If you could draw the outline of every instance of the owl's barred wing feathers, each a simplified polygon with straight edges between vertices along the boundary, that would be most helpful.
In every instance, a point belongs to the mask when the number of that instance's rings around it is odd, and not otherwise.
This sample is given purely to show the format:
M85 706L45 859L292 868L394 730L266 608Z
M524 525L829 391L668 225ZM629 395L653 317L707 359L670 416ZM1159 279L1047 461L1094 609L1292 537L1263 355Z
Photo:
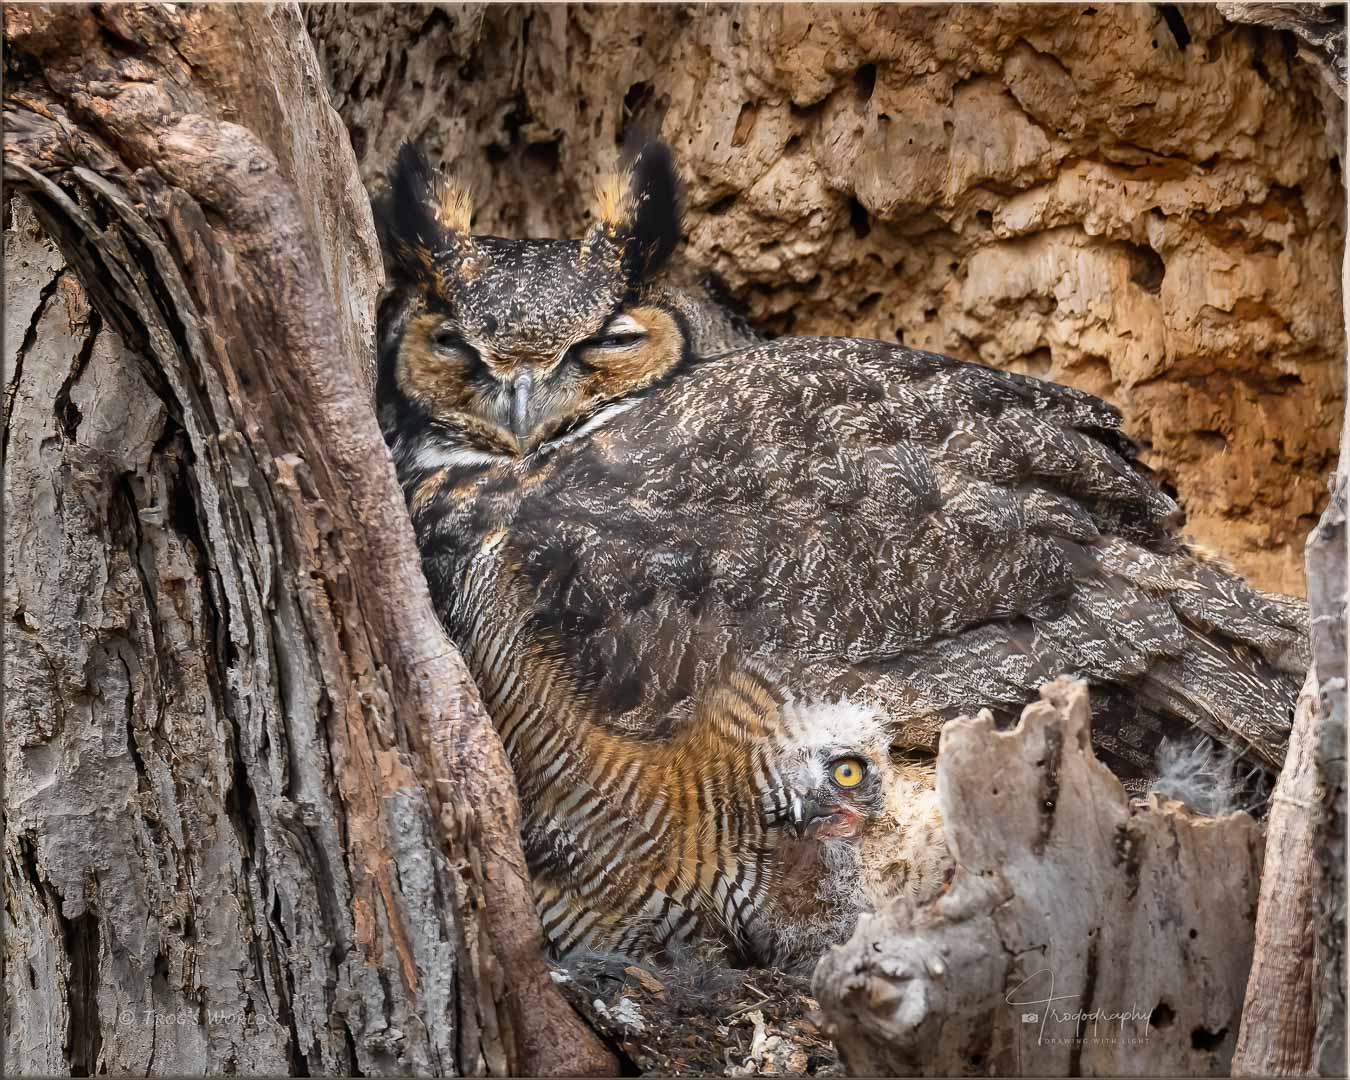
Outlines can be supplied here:
M1251 762L1279 764L1306 646L1302 605L1264 596L1181 542L1178 507L1151 482L1111 405L1071 389L882 343L841 338L764 341L667 263L679 239L679 180L668 148L636 142L599 190L594 224L581 240L517 240L471 235L469 198L411 149L400 154L380 216L396 298L381 311L380 417L405 491L437 612L467 661L519 778L525 851L545 931L557 952L603 949L645 954L713 936L748 958L809 961L878 894L867 866L918 897L940 887L947 863L932 786L931 755L943 720L987 706L1014 719L1042 682L1067 671L1092 681L1097 752L1129 785L1147 782L1161 740L1188 745L1199 727Z
M1189 554L1175 534L1180 512L1136 463L1114 407L1072 389L882 343L845 339L790 339L694 364L564 454L542 454L479 481L478 494L491 491L507 532L500 557L523 581L529 619L580 677L607 724L638 734L663 735L687 716L690 699L727 653L777 660L791 684L813 695L865 694L911 730L913 742L931 742L942 719L989 704L1019 709L1041 681L1068 670L1121 693L1105 697L1116 721L1099 726L1125 771L1146 768L1156 741L1186 721L1271 764L1279 763L1305 645L1300 605L1263 596L1220 567Z

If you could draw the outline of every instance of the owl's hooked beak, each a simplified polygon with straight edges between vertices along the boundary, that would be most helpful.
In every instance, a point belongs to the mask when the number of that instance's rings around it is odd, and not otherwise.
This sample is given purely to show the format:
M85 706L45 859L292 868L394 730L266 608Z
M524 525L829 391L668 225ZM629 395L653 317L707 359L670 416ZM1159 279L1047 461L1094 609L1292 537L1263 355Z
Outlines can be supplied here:
M516 377L511 386L511 431L520 441L528 433L527 420L530 395L533 387L533 377L531 373L526 372Z
M788 823L798 839L804 838L810 826L818 819L830 815L834 808L822 806L813 795L806 795L794 795L789 806Z
M787 814L787 825L798 840L809 838L813 840L856 838L861 822L857 812L834 801L824 802L813 794L792 797Z

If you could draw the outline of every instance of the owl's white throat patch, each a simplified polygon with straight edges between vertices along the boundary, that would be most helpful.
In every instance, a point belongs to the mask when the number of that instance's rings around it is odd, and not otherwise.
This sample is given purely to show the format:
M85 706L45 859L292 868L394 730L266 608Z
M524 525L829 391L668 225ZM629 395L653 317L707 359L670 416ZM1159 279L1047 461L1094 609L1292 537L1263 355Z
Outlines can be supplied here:
M477 468L520 465L534 455L545 456L591 435L611 420L635 407L640 399L630 398L603 407L578 426L555 438L540 443L530 452L521 457L505 453L496 453L435 440L423 440L409 455L409 463L416 469L435 470L454 468Z
M562 447L586 437L615 417L628 411L638 404L639 398L634 397L605 406L576 428L570 430L556 438L541 443L535 452L542 454L551 453Z
M471 448L452 446L437 442L423 442L411 456L411 464L417 468L431 470L451 468L480 467L492 465L508 464L514 460L510 455L493 453Z

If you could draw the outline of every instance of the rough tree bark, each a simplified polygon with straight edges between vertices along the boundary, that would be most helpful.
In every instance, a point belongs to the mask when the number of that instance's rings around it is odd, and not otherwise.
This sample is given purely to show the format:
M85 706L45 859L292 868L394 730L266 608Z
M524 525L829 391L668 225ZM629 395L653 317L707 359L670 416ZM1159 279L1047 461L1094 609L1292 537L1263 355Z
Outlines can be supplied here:
M688 185L687 252L691 265L713 271L764 330L875 336L1066 382L1114 400L1165 482L1175 485L1193 536L1234 560L1260 586L1303 594L1303 544L1326 500L1325 476L1334 468L1345 382L1339 265L1345 226L1342 149L1345 106L1299 49L1325 50L1324 18L1289 19L1310 34L1232 23L1210 4L313 5L306 12L337 109L350 129L364 179L374 186L402 140L413 137L474 188L479 229L504 235L580 235L597 173L611 166L624 128L635 121L671 140Z
M1095 759L1089 739L1090 712L1086 685L1061 679L1042 688L1043 702L1028 706L1015 730L1000 733L989 715L956 720L944 729L937 778L944 823L957 868L949 889L924 908L900 900L874 917L864 917L849 943L826 954L813 982L842 1056L853 1075L1211 1076L1229 1074L1251 954L1262 850L1260 829L1246 813L1213 820L1194 818L1178 803L1131 806L1118 780Z
M379 274L367 202L296 6L7 7L5 11L5 179L30 199L7 212L5 239L5 1067L20 1074L595 1073L613 1065L548 980L519 848L511 772L461 663L434 620L400 494L363 385Z
M1346 1072L1346 863L1347 471L1350 467L1350 426L1343 427L1340 463L1330 483L1332 499L1307 544L1307 568L1313 662L1297 707L1287 760L1276 787L1268 827L1271 854L1263 875L1255 952L1232 1074L1246 1076L1308 1075L1343 1076ZM1350 253L1348 249L1343 264L1345 278L1350 283Z

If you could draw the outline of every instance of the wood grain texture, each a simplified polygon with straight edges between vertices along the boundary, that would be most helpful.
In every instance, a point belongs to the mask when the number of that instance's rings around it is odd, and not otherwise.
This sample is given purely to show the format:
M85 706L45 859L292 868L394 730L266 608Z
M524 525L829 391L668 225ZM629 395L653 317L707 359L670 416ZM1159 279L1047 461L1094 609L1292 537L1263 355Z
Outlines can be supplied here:
M323 96L298 7L16 7L6 10L5 179L30 198L40 227L18 208L6 238L6 348L6 570L6 919L7 1065L21 1072L498 1074L603 1072L612 1063L548 982L522 862L512 775L465 671L432 614L403 505L365 383L379 273L370 218L350 150Z
M924 908L901 901L862 921L849 943L828 953L815 971L814 987L851 1075L1004 1076L1226 1075L1234 1046L1251 949L1262 849L1260 830L1247 814L1199 820L1175 803L1130 804L1120 784L1090 751L1087 686L1063 678L1043 687L1041 702L1027 707L1016 729L1000 732L988 715L955 721L944 730L938 765L938 788L948 841L958 868L949 889Z
M1270 855L1263 878L1254 956L1233 1072L1241 1076L1346 1074L1346 904L1345 859L1346 811L1347 539L1346 522L1348 433L1343 427L1340 464L1330 483L1330 501L1307 545L1312 664L1297 706L1286 763L1276 788L1268 825ZM1342 272L1350 279L1350 254L1347 250Z

